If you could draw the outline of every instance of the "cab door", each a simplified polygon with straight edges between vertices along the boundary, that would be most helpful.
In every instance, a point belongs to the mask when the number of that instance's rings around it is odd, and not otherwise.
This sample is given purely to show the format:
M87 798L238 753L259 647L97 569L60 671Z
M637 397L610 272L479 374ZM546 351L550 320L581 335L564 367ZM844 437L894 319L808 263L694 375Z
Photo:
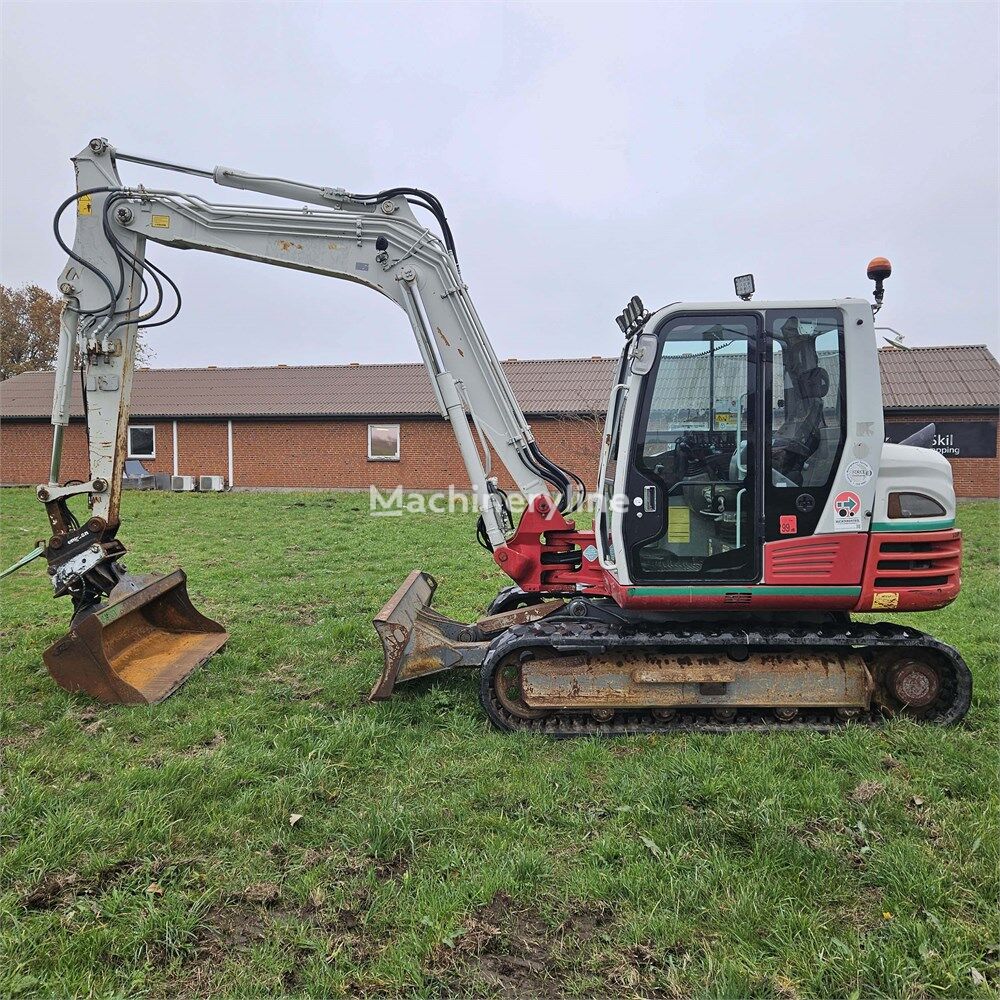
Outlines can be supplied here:
M761 321L756 313L690 314L669 317L657 330L658 359L644 380L637 407L626 483L622 529L630 577L637 582L695 583L755 582L760 576L762 539L760 529L760 423Z

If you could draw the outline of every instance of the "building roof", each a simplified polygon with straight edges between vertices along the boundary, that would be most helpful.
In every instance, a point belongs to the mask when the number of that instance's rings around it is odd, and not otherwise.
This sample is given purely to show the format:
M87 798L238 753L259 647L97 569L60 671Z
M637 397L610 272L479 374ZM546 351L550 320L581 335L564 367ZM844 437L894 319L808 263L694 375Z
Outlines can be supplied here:
M423 363L374 365L161 369L139 369L134 374L131 408L132 418L233 417L307 417L426 416L439 414ZM604 412L617 366L617 358L510 360L502 364L523 411L529 415ZM48 418L52 412L53 372L24 373L0 383L0 418ZM73 378L72 416L82 416L79 378Z
M970 345L912 348L906 351L890 347L879 350L884 409L970 408L1000 408L1000 365L985 345Z
M135 373L131 406L132 418L429 416L438 413L423 364L386 364L382 365L160 369L140 369ZM887 410L1000 408L1000 366L985 345L879 350L884 405ZM503 364L518 401L527 415L603 412L617 371L617 359L596 357L585 359L508 360ZM50 372L23 373L0 384L0 418L49 418L54 375ZM78 379L73 379L73 416L82 416Z

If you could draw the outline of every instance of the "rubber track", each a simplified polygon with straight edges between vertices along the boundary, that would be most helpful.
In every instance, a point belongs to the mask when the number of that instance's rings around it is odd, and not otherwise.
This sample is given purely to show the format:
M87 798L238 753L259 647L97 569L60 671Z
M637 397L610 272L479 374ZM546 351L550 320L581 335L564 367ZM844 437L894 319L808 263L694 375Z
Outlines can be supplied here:
M494 640L481 667L480 700L492 724L503 730L535 733L559 739L581 736L620 736L690 731L709 732L808 730L826 732L851 724L878 725L886 718L879 710L864 712L846 722L829 709L802 708L794 721L781 723L768 709L739 709L733 722L719 722L705 709L678 709L676 718L667 722L656 719L650 710L619 710L610 722L598 722L586 711L555 711L542 719L526 720L509 712L499 701L494 690L494 673L507 657L521 650L544 650L556 653L599 654L621 650L694 651L748 649L750 653L824 651L860 653L868 660L886 651L929 650L936 652L951 671L943 677L938 699L921 714L920 721L949 726L966 716L971 700L972 676L960 654L954 648L918 630L888 623L857 623L791 628L778 627L644 630L628 629L560 617L513 628Z

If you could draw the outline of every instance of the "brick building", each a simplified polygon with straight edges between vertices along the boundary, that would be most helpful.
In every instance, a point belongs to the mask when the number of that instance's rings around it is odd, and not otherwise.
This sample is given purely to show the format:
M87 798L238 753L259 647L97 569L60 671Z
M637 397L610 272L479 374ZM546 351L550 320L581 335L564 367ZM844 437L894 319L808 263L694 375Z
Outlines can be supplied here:
M129 450L150 471L186 475L221 475L235 488L286 487L367 489L368 485L430 489L467 486L465 471L448 425L438 416L424 368L418 364L140 370L135 375ZM997 497L1000 492L997 415L1000 404L1000 366L984 345L879 351L888 439L897 441L930 422L937 424L936 448L951 460L959 496ZM591 483L596 475L604 411L616 370L615 358L504 362L508 377L544 452ZM34 485L47 479L51 439L50 414L53 374L31 372L0 383L0 483ZM85 438L78 386L64 448L64 478L85 476Z
M130 424L130 456L140 458L147 471L187 475L222 475L234 487L287 487L365 489L370 485L419 489L468 488L467 475L449 425L439 416L423 364L335 366L179 369L140 369L135 373ZM504 362L508 378L543 450L556 461L590 479L595 476L605 409L617 362L613 359L584 359ZM47 479L51 445L52 373L27 373L0 384L0 484L37 484ZM66 478L85 477L85 436L78 380L74 380L73 417L64 442L62 475ZM512 485L501 466L494 464L503 485Z
M956 492L959 497L1000 497L1000 463L998 459L998 410L1000 406L1000 366L984 344L952 347L915 348L907 351L886 348L879 351L880 366L887 440L899 441L930 422L935 422L937 435L934 447L947 457L952 467Z

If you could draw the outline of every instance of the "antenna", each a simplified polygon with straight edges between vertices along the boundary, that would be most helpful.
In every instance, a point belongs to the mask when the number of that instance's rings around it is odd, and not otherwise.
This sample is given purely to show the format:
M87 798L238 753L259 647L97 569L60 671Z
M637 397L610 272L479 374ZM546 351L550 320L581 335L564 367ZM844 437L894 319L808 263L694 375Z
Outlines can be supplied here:
M911 349L904 344L904 335L899 331L887 326L875 327L876 332L886 331L893 335L892 337L883 337L883 340L891 347L906 351Z

